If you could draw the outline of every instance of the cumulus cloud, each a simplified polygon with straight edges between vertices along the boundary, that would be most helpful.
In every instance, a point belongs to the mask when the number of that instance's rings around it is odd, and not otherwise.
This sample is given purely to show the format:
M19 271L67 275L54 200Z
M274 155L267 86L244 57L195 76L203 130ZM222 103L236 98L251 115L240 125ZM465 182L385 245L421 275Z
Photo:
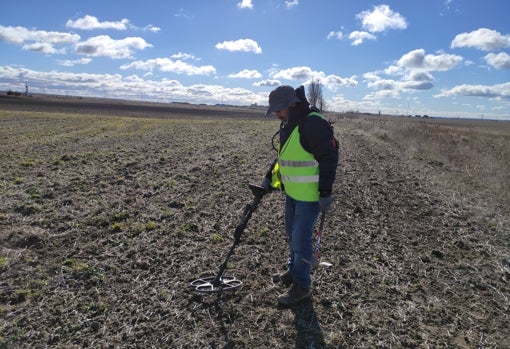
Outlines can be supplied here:
M408 69L417 69L427 71L445 71L449 70L453 68L462 62L463 58L461 56L450 54L440 54L436 55L430 54L425 54L425 50L421 49L417 49L409 52L405 54L398 60L397 65L400 67Z
M443 90L436 97L464 96L470 96L492 98L507 100L510 100L510 82L505 83L493 85L492 86L486 85L474 85L464 84L456 86L451 89L447 90Z
M157 58L144 61L137 61L126 64L121 66L120 69L124 70L131 69L135 69L147 71L159 70L163 72L169 72L179 74L184 74L189 76L194 75L208 75L215 74L216 70L213 66L209 65L201 66L197 66L191 65L180 60L175 61L168 58Z
M273 78L279 78L289 80L306 80L314 77L316 74L310 67L304 66L297 66L299 67L294 67L277 71L276 71L271 74Z
M242 9L244 8L253 9L253 5L251 0L243 0L237 4L237 7Z
M82 65L90 63L93 60L89 58L80 58L82 59L72 60L58 60L59 64L63 66L71 67L77 65Z
M108 22L110 21L100 22L95 16L85 15L84 17L74 20L68 20L65 25L70 28L78 29L83 30L106 29L113 29L122 31L127 29L128 23L129 25L129 20L125 19L115 22Z
M349 87L356 86L358 83L355 77L344 78L334 75L327 75L323 72L317 71L313 71L310 67L304 66L299 66L281 70L277 70L270 73L271 77L276 79L295 80L300 81L305 83L309 83L313 79L318 80L328 89L334 91L340 86L345 86Z
M0 42L4 42L20 46L25 50L39 52L48 54L59 53L65 53L65 48L58 48L59 46L63 46L75 43L80 40L80 36L76 34L50 31L36 30L30 30L24 27L18 26L14 27L10 26L4 26L0 25Z
M111 29L115 30L124 31L128 29L139 29L149 31L156 32L160 31L160 28L150 25L143 28L139 28L131 24L128 19L122 19L119 21L99 21L97 17L89 15L85 15L84 17L73 20L68 20L66 23L66 27L83 30L107 29Z
M225 50L233 52L237 51L246 52L252 52L258 54L262 53L262 49L260 47L257 42L251 39L241 39L234 41L226 41L216 44L215 47L220 50Z
M510 34L504 35L496 31L485 28L480 28L480 29L467 33L462 33L457 35L451 43L451 48L472 47L481 50L488 51L492 51L507 47L510 47Z
M361 25L364 30L358 31L354 31L349 34L349 38L352 46L356 46L360 45L367 40L375 40L376 38L375 33L384 32L391 30L401 30L407 28L407 20L400 14L391 10L389 6L384 4L382 5L375 6L370 10L364 11L356 15L356 18L361 21Z
M484 58L487 63L493 67L497 69L504 70L510 70L510 55L504 52L502 52L497 54L491 53L487 54Z
M262 75L256 70L251 70L245 69L237 73L228 75L228 77L233 78L240 78L249 79L260 78Z
M433 88L433 82L424 76L418 77L407 76L400 80L384 79L377 76L371 79L367 79L367 87L375 89L377 93L370 95L374 98L385 97L397 97L401 91L416 90L429 90Z
M352 40L351 46L357 46L361 44L366 40L375 40L376 38L375 36L367 32L361 31L354 31L349 34L349 39Z
M397 93L401 90L428 90L432 88L434 79L433 76L426 72L409 72L400 80L384 79L373 73L368 73L363 76L368 81L367 86L370 88L381 91L383 90L388 91L394 91Z
M200 59L191 54L179 52L180 53L174 54L170 57L174 59L191 60L200 60Z
M115 59L126 58L130 58L135 50L142 50L148 47L152 47L152 45L146 42L143 38L137 37L129 37L119 40L115 40L106 35L93 37L83 42L77 43L74 50L78 53L89 56L103 56Z
M64 94L68 93L83 96L102 96L137 99L142 95L144 99L161 101L163 95L166 101L177 101L195 103L206 103L215 104L220 103L242 105L250 105L254 103L262 104L267 103L267 93L257 93L241 88L227 88L222 86L201 84L185 86L178 81L172 79L152 80L133 75L125 77L119 74L96 74L61 72L45 72L7 66L0 66L0 74L4 83L19 84L19 81L30 81L31 89L34 93L41 92Z
M367 85L370 89L371 88L378 90L393 90L397 89L398 85L398 82L394 80L388 79L383 79L377 76L373 76L367 79L369 81Z
M253 85L257 87L266 87L279 86L281 85L281 81L277 80L267 79L268 80L258 81L260 82L255 82Z
M402 81L398 84L400 84L400 89L407 90L429 90L433 88L433 83L429 81L419 81L409 80L407 81Z
M325 75L327 76L319 77L318 79L326 88L333 91L337 90L337 88L341 86L348 87L354 87L358 85L358 82L355 76L348 77L346 78L335 75Z
M376 93L371 95L373 98L385 96L385 97L398 95L400 91L419 90L431 90L434 86L434 78L431 72L451 70L460 64L463 60L461 56L446 54L426 54L424 49L418 49L409 52L403 55L397 60L395 64L388 67L381 72L370 72L363 75L368 87L380 91L394 91L391 93ZM381 77L382 73L389 76L399 76L399 79L390 79Z
M416 71L411 71L406 77L407 80L412 81L426 82L430 82L434 81L434 79L432 75L428 72Z
M398 13L391 10L389 6L384 4L382 5L374 6L372 10L363 11L355 16L361 21L363 28L369 32L373 33L382 32L386 31L390 29L407 29L407 22L405 18Z
M50 85L53 87L63 89L85 87L100 90L101 85L111 83L114 81L118 81L121 77L117 74L104 74L74 73L53 71L49 72L44 72L21 68L16 68L8 66L0 66L0 76L7 81L11 80L15 81L19 81L19 79L26 81L30 81L32 87Z

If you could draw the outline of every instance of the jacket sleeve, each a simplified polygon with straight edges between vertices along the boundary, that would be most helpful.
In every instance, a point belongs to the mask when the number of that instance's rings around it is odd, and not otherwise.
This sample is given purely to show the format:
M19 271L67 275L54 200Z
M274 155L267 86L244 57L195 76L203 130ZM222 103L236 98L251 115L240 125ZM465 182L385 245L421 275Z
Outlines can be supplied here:
M320 197L329 196L332 192L332 188L336 175L336 170L338 163L339 155L338 146L334 137L333 129L327 120L317 117L311 116L306 118L301 129L301 142L303 147L315 157L319 164L319 187Z

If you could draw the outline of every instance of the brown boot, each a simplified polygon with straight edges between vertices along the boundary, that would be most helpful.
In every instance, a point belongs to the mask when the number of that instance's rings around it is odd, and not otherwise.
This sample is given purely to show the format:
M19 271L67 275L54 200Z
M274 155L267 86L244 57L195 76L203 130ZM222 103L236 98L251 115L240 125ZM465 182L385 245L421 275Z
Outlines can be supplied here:
M282 274L277 274L273 276L273 282L279 282L283 283L285 287L289 287L292 284L293 280L292 276L289 270Z
M308 289L303 288L294 283L290 289L284 294L278 297L278 301L281 305L285 306L289 306L294 305L305 299L310 297L310 290Z

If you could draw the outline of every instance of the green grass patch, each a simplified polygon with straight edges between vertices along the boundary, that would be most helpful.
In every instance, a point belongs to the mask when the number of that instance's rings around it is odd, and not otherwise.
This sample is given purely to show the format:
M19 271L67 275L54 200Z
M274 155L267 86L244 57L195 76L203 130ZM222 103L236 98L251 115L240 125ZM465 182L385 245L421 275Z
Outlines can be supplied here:
M0 256L0 269L3 269L7 267L8 262L8 258L4 256Z

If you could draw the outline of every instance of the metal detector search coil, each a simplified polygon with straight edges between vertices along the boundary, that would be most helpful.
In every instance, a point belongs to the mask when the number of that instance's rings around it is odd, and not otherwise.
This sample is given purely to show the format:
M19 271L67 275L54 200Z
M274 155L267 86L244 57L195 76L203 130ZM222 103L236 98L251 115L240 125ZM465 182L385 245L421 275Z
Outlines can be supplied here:
M194 292L210 294L213 293L218 293L232 291L240 289L243 285L242 281L232 276L221 276L217 281L215 276L196 279L190 285Z
M190 285L191 290L198 293L207 294L211 294L237 290L241 288L243 284L240 280L232 276L228 276L224 275L230 256L232 255L235 248L240 242L241 236L252 214L258 206L266 192L263 187L251 184L248 185L254 197L251 203L247 204L244 209L239 223L234 233L234 240L232 245L227 254L225 259L216 276L212 276L199 278L191 282Z

